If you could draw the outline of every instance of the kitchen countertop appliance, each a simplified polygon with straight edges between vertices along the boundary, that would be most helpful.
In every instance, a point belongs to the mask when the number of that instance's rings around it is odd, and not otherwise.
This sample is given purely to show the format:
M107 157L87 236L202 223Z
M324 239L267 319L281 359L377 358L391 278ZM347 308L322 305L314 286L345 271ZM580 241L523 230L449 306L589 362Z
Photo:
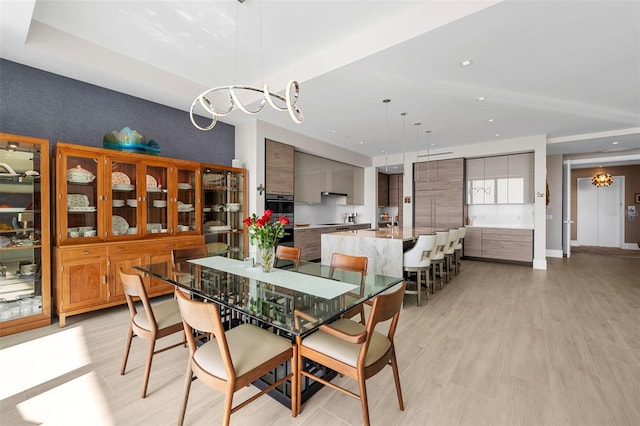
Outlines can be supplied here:
M289 221L289 225L285 225L284 228L286 235L278 243L283 245L293 247L294 241L294 202L293 195L271 194L266 194L265 204L265 208L272 211L272 220L274 221L283 216L287 217Z

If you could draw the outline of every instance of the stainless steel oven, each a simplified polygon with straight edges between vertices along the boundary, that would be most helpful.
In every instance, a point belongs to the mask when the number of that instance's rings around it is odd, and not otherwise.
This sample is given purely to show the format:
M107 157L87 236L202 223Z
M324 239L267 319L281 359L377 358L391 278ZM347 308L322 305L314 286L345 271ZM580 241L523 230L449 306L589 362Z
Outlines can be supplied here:
M293 246L294 232L294 201L292 195L266 194L265 208L272 211L272 220L277 220L284 215L288 219L290 224L285 226L284 228L286 235L278 243L287 246Z

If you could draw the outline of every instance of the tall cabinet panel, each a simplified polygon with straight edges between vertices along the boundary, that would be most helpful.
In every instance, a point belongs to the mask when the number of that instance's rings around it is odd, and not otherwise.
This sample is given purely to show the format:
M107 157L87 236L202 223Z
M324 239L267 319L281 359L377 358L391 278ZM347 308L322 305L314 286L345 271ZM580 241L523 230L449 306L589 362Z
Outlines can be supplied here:
M221 255L237 259L242 259L247 256L248 242L247 231L242 220L247 216L247 173L246 169L228 167L217 165L204 165L202 168L203 195L202 199L203 211L203 231L206 245L210 254Z
M49 144L47 140L0 133L0 336L6 335L51 324L50 248L49 183Z
M464 159L451 159L428 162L414 163L414 189L415 193L414 216L414 226L419 227L426 227L440 229L454 228L463 225L463 206L464 200L463 196L464 190L463 186L464 164Z

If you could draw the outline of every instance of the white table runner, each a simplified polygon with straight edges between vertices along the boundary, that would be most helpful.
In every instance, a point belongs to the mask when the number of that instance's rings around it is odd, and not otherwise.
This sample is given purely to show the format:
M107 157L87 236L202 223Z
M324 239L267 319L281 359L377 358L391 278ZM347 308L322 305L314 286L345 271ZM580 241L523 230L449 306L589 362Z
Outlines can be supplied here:
M274 268L271 272L267 273L263 272L261 266L246 268L243 261L219 256L188 260L189 262L247 278L252 279L296 291L307 293L317 297L331 299L346 293L356 291L358 286L326 278L309 275L291 271Z

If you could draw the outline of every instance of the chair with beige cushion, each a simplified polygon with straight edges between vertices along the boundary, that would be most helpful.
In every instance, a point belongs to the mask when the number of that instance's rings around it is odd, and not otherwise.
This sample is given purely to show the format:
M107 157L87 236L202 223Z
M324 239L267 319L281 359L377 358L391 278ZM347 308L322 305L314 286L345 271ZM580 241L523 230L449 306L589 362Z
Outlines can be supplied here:
M153 356L158 353L185 344L184 339L180 342L155 351L156 340L169 335L183 331L182 320L176 300L173 299L151 306L141 277L136 274L127 274L120 270L119 272L126 300L130 313L130 321L120 374L124 376L132 341L134 335L149 341L148 345L144 378L141 396L145 399L150 374ZM138 298L142 305L142 310L138 312L135 302Z
M190 352L186 374L183 400L177 424L183 425L192 381L196 378L209 387L225 394L222 424L229 425L231 414L290 379L293 390L297 389L296 363L297 359L296 347L288 340L259 327L249 324L242 324L225 332L217 304L213 303L206 303L189 299L187 295L176 291L178 304L181 312ZM264 389L233 407L233 397L235 392L248 386L256 380L287 362L291 362L291 372ZM214 338L199 346L194 337L194 330L212 334ZM297 393L292 391L292 418L297 415Z
M430 235L419 235L414 247L406 251L403 255L403 271L409 274L416 273L415 290L405 290L406 294L417 294L417 304L419 307L421 303L422 283L422 278L423 272L425 277L426 297L428 301L430 288L429 277L429 271L431 266L430 253L435 247L437 237L435 233Z
M367 395L366 380L381 371L385 366L390 365L393 373L400 410L404 412L404 408L394 343L394 337L404 296L405 284L401 283L392 291L378 295L373 301L366 325L344 318L320 327L320 330L303 339L297 336L298 350L298 375L297 402L300 403L301 375L307 376L327 386L360 400L364 425L370 425ZM303 358L323 365L358 382L359 395L304 370ZM376 331L376 325L389 321L387 332Z
M448 231L438 231L436 234L436 243L435 248L431 251L430 258L432 277L432 282L435 290L436 277L439 277L440 287L442 289L445 276L445 256L444 251L449 233Z
M447 282L451 280L453 276L456 272L454 261L455 253L455 247L457 244L458 229L450 229L447 241L444 248L445 260L445 271L447 279Z
M456 270L458 274L461 266L461 261L463 248L464 238L466 234L466 228L461 226L458 230L458 240L455 246L455 258L454 256Z

